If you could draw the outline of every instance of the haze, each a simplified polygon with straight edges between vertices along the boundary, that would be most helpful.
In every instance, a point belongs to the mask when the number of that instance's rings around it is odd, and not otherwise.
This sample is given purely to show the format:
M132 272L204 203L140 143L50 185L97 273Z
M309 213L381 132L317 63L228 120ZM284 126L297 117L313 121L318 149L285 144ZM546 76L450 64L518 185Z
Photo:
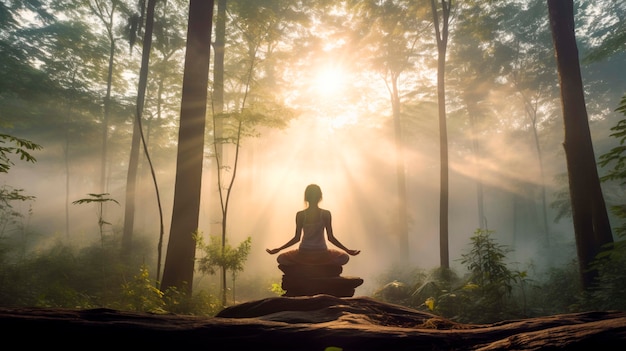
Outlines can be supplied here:
M257 125L258 136L244 138L231 197L227 225L228 240L233 246L251 236L252 249L239 280L279 281L280 274L274 257L264 251L287 242L294 234L296 212L304 207L303 192L308 183L320 184L324 195L321 207L332 211L335 234L347 247L363 251L346 265L343 274L362 277L365 281L355 295L368 295L381 286L380 276L398 263L399 242L396 232L396 152L387 76L371 62L366 50L343 36L349 29L325 24L325 46L294 47L287 59L273 67L279 87L265 87L280 104L294 113L283 129ZM522 14L526 7L519 4L518 26L507 33L506 23L498 23L501 35L493 40L520 51L521 60L502 64L502 70L482 78L464 74L463 69L482 61L463 52L466 36L451 29L450 50L448 65L448 127L450 179L449 229L451 266L460 271L464 269L458 260L468 248L470 236L482 225L477 208L477 184L483 184L485 222L500 243L515 250L510 260L521 267L533 266L540 272L548 265L559 265L575 257L573 227L568 217L555 222L558 212L550 205L568 184L558 179L566 173L557 79L547 28L537 29L538 41L529 40L522 31L522 19L545 25L548 20L529 10L526 18ZM411 53L411 62L401 74L398 83L402 99L403 153L408 197L410 265L427 269L439 266L439 154L436 94L436 62L432 26L412 34L420 48ZM43 146L43 150L32 153L37 159L35 165L15 160L16 164L1 182L23 190L37 200L19 204L28 237L28 250L35 253L60 240L86 246L100 239L96 204L69 205L69 227L65 220L66 198L66 175L63 164L63 135L58 131L41 131L38 122L29 122L4 132L26 138ZM588 104L597 157L617 144L608 134L620 117L614 110L626 88L622 65L626 57L622 51L607 60L583 64L584 81L588 84ZM151 148L163 205L167 246L174 185L177 115L180 104L180 88L174 84L162 116L146 112L145 116L162 119L151 126ZM111 145L107 169L107 193L121 204L108 203L104 213L106 235L121 235L126 175L128 164L130 117L128 111L119 111L110 128ZM84 138L71 139L69 203L99 191L100 150L96 139L87 145ZM135 234L153 241L155 256L159 229L159 220L154 188L144 159L140 172ZM199 231L206 237L216 230L215 202L217 198L211 128L208 128ZM609 27L616 13L597 13L589 1L578 14L582 56L593 49L602 34L596 23L601 17ZM133 102L136 79L132 69L140 55L122 48L129 67L117 79L117 98ZM474 96L481 115L475 134L471 129L464 96ZM535 106L543 170L542 175L528 107ZM606 183L608 204L619 202L625 194L620 186ZM540 194L543 185L547 195L548 234L544 231L543 210ZM195 275L200 284L219 284L219 277ZM233 167L234 146L226 145L224 162ZM515 80L531 69L542 77L521 82ZM241 100L234 98L224 108L235 112ZM494 65L511 57L490 57L484 60ZM473 152L472 140L479 142L480 154ZM459 12L452 24L464 25ZM175 56L182 71L181 50ZM147 92L155 100L155 85ZM298 41L290 37L286 45L295 45ZM338 11L335 20L349 16ZM270 74L266 65L259 77ZM525 41L517 47L511 43L516 40ZM245 46L240 43L226 49ZM40 101L42 110L48 102ZM179 15L185 11L174 7Z

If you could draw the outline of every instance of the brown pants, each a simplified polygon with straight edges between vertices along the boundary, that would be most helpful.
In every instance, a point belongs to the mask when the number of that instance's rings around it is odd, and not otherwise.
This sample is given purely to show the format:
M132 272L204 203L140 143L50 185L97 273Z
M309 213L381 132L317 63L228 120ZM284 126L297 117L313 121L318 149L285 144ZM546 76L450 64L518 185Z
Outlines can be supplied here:
M331 249L323 250L306 250L296 249L280 254L277 258L277 262L281 265L288 265L305 264L312 265L329 264L344 265L349 261L349 256L347 253L340 251Z

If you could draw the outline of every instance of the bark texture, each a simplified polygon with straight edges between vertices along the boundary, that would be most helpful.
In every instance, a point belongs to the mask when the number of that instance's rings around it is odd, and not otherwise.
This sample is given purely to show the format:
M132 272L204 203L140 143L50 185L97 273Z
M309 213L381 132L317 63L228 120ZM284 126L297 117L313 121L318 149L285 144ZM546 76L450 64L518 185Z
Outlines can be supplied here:
M0 309L0 323L5 344L26 347L39 346L49 348L57 346L67 350L82 349L95 345L101 348L124 346L125 349L180 350L210 349L214 348L236 350L324 350L328 347L338 347L345 351L356 350L622 350L626 344L626 312L592 312L558 315L480 325L459 324L428 313L377 301L366 297L340 298L327 295L318 295L310 297L277 297L243 303L224 309L215 317L205 317L125 312L107 309L79 310L49 309ZM39 337L24 338L24 331Z

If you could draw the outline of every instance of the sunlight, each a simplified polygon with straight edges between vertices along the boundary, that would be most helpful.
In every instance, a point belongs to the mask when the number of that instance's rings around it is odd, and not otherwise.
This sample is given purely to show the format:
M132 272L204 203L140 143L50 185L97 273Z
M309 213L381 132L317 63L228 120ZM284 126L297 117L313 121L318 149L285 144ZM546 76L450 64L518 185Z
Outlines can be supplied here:
M314 77L312 84L313 90L322 97L327 98L337 97L339 95L344 91L348 82L347 74L341 67L335 66L325 66L318 70Z
M331 128L336 129L349 125L356 124L358 120L358 114L356 111L352 110L353 111L347 111L344 113L340 115L334 117L330 122L330 124Z

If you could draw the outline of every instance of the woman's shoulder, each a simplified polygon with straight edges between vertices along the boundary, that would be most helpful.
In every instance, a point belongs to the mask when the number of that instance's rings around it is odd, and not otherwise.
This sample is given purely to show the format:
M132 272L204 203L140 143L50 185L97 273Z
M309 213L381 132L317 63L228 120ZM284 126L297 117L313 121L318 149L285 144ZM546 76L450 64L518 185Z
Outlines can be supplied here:
M331 216L331 212L328 210L324 209L320 209L320 212L322 216L326 218L330 218Z

